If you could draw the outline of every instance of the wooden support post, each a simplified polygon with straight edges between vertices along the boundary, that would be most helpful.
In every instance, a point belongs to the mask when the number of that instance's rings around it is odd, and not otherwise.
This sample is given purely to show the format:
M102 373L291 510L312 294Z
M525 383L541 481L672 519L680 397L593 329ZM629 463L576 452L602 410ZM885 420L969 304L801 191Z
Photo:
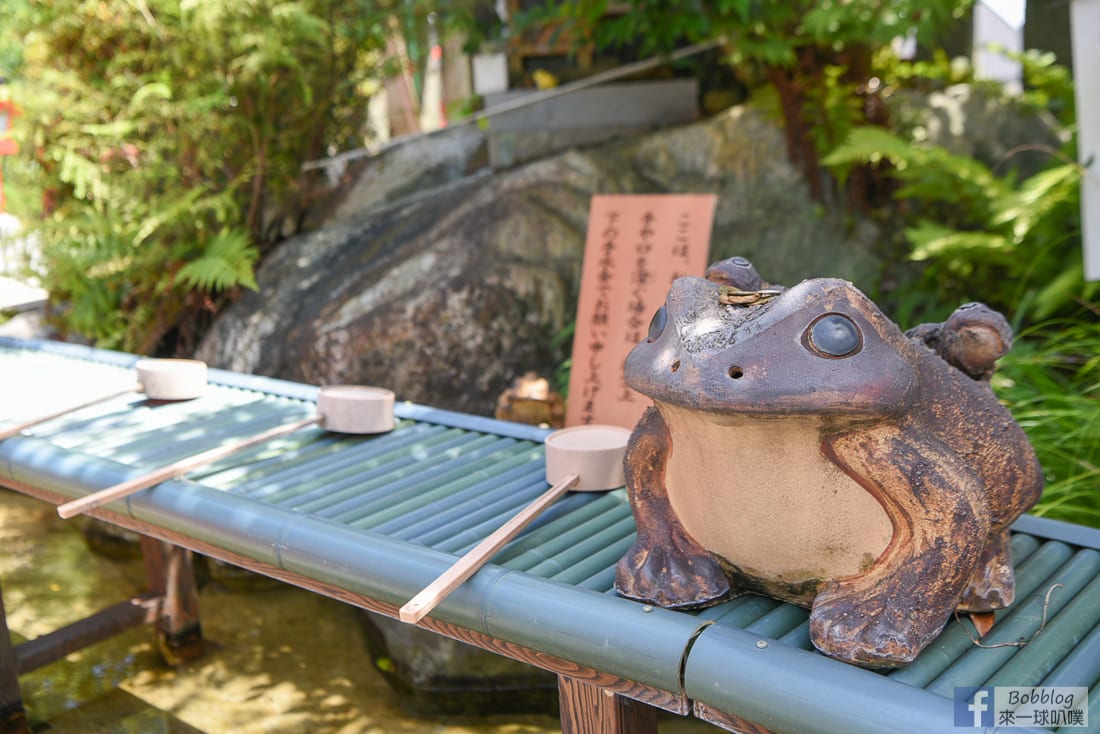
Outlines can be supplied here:
M559 675L558 679L560 716L563 734L657 734L657 710L649 705L618 695L611 691L581 680Z
M71 653L115 636L126 630L154 622L161 602L158 596L144 595L121 602L64 627L18 645L15 649L18 674L22 675L59 660Z
M148 584L150 592L164 598L155 624L159 653L169 665L179 665L202 655L203 645L197 592L193 572L191 551L142 535L141 542Z
M2 596L2 589L0 589L0 734L29 734L30 730L27 724L25 711L23 707L18 678L16 656L7 625Z

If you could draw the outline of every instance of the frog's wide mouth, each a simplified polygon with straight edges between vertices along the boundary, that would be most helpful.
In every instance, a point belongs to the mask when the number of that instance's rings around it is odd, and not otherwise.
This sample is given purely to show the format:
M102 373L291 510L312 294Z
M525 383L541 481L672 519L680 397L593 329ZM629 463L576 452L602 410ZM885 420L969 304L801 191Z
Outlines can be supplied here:
M827 422L836 425L859 423L881 419L890 419L902 415L909 409L911 402L889 405L872 401L854 401L847 399L826 399L820 404L811 404L796 395L786 399L769 401L721 402L696 401L692 402L680 402L674 399L651 398L657 410L674 409L681 412L688 410L696 413L699 418L715 425L735 427L749 423L810 420Z

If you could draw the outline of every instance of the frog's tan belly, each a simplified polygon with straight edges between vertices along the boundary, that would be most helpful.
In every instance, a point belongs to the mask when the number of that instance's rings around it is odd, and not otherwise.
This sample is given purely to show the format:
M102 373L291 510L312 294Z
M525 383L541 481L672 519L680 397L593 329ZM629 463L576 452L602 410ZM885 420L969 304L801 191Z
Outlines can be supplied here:
M671 506L689 534L704 547L755 578L788 586L858 573L877 559L892 538L892 526L882 506L862 487L820 453L819 420L806 418L739 419L729 425L718 425L690 410L663 405L659 408L670 430L672 445L666 480Z

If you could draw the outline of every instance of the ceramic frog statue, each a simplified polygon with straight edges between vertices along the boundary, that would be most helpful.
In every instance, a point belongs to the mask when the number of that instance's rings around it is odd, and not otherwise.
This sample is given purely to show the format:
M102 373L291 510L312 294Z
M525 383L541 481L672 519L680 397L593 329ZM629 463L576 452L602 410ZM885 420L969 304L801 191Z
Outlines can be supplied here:
M638 530L637 541L617 567L616 588L623 596L672 608L701 607L747 591L758 592L811 608L809 633L816 648L833 657L869 667L894 667L908 662L938 634L955 610L986 611L1012 603L1015 583L1008 553L1008 525L1038 499L1043 484L1040 469L1024 433L995 397L987 381L995 362L1012 344L1004 317L979 304L964 305L944 324L925 325L905 334L848 281L814 278L786 290L763 282L747 259L735 258L711 265L705 276L676 279L665 304L655 315L646 341L634 347L624 364L626 383L654 400L633 431L625 462L627 486Z

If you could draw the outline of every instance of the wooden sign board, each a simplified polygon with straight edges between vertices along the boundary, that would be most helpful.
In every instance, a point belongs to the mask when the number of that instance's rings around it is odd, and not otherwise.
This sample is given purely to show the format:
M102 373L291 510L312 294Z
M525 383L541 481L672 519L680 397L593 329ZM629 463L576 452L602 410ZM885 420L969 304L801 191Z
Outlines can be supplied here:
M623 360L634 346L646 338L651 317L664 302L673 279L686 275L702 276L708 264L710 236L717 196L693 194L689 195L599 195L592 198L585 249L573 350L566 418L566 426L598 423L632 428L651 401L627 387L623 377Z

